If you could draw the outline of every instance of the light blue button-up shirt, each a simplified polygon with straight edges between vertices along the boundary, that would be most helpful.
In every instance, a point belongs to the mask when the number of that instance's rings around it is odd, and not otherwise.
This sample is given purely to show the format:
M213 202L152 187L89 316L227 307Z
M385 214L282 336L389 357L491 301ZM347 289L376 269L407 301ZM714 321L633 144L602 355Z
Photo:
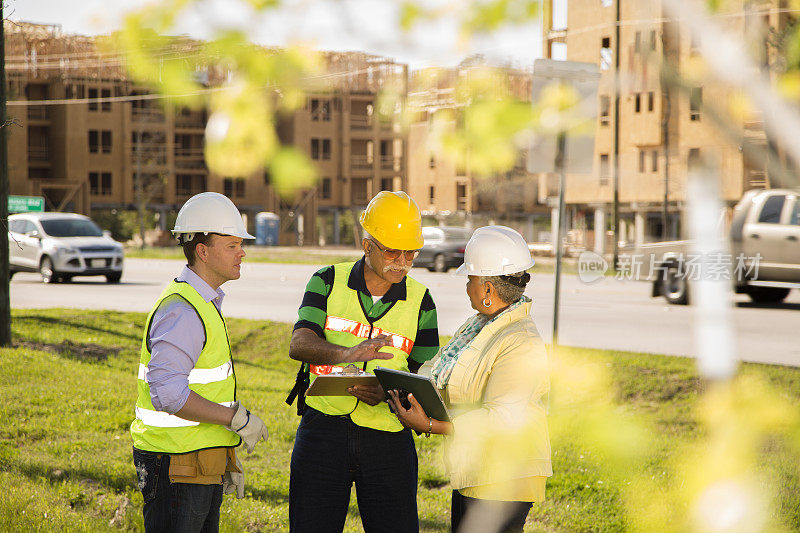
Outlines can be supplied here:
M198 359L205 343L205 331L202 321L194 308L180 296L172 295L162 302L154 314L148 334L148 343L151 353L147 376L153 408L173 414L181 409L189 398L188 377ZM220 311L225 293L220 289L214 289L186 265L176 280L189 283L205 301L212 302Z

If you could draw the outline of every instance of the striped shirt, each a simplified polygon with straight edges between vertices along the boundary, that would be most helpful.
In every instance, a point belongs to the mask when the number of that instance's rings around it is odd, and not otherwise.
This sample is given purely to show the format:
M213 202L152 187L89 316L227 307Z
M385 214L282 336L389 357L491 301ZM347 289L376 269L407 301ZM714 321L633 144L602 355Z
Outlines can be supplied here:
M327 315L327 300L332 290L335 274L334 266L327 266L314 273L309 281L298 314L298 319L293 329L308 328L324 339L324 327ZM415 368L434 357L439 350L439 340L436 307L428 289L426 289L420 308L417 334L409 358L418 364L409 364L409 368ZM357 291L368 320L380 317L397 301L406 299L406 282L405 278L400 282L392 285L389 290L375 303L364 281L364 257L351 269L347 284L349 288Z

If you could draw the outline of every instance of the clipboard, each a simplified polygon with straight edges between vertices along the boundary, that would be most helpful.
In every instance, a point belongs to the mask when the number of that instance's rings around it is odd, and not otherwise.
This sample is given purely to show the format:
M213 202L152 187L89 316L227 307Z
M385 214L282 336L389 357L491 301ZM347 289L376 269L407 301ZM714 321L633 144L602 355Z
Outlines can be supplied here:
M365 372L359 371L357 372L338 372L327 374L317 376L306 391L307 396L352 396L347 390L350 386L365 385L374 386L379 384L375 375Z
M428 378L413 373L379 367L374 370L375 375L388 397L388 390L401 390L413 394L428 416L441 421L451 421L450 414L433 382Z

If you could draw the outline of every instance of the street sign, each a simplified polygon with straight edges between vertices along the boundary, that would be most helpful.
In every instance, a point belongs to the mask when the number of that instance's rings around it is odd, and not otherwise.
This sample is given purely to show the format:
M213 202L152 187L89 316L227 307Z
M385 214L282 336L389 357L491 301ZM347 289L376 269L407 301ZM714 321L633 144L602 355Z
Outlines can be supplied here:
M564 133L566 142L565 149L568 156L564 162L565 172L571 173L591 174L593 169L597 106L597 96L600 74L597 64L591 63L537 59L534 64L532 91L532 101L534 105L556 104L544 96L558 90L571 92L574 101L564 109L544 109L539 130L534 132L527 163L528 173L549 173L558 172L555 168L558 133Z
M559 174L559 193L557 227L552 229L556 253L552 346L558 346L558 335L561 267L563 248L563 237L566 231L565 198L566 172L591 173L594 153L594 133L596 128L597 90L600 74L597 64L537 59L534 64L533 83L533 104L546 107L541 112L540 131L535 135L529 151L527 168L530 173L553 172Z
M11 213L34 212L43 212L45 203L43 197L39 196L10 196L8 198L8 212Z

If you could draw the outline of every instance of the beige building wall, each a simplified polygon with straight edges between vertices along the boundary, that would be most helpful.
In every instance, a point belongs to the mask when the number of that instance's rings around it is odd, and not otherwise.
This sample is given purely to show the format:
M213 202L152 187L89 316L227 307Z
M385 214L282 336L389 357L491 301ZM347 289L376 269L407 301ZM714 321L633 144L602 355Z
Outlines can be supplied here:
M409 163L409 193L426 214L464 212L472 212L471 195L472 184L465 168L459 169L454 162L437 152L430 135L430 124L427 120L411 124L409 134L409 151L411 155Z

